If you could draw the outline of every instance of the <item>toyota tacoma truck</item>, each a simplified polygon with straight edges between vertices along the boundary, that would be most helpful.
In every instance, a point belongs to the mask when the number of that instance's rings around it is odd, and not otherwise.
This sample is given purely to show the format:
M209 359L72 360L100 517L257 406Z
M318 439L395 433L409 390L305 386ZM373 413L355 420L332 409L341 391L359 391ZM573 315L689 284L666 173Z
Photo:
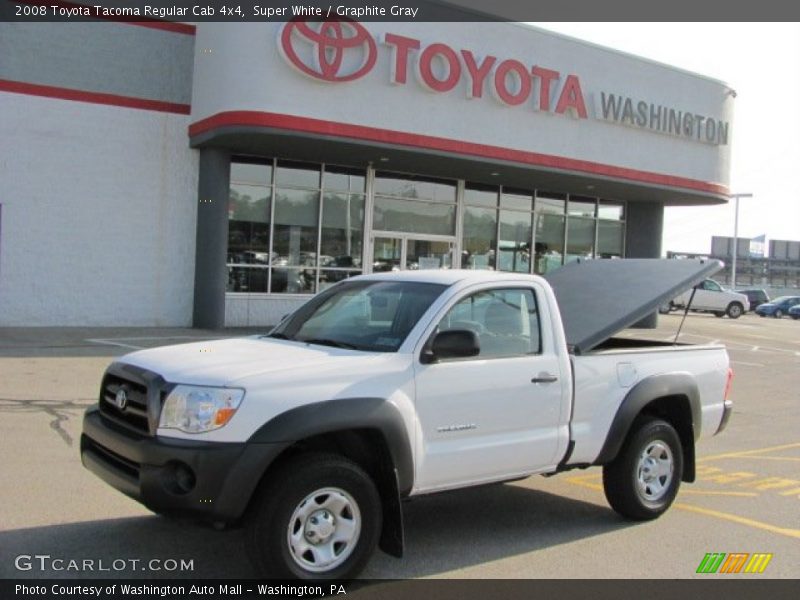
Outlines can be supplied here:
M568 265L546 277L485 271L425 270L358 276L338 283L316 295L266 335L147 349L123 356L109 366L102 380L98 403L85 411L80 448L84 466L110 485L160 514L194 517L220 525L244 525L248 554L260 576L309 579L350 578L362 569L377 546L398 558L403 554L403 501L413 496L594 466L602 466L605 494L613 510L632 520L655 519L670 507L681 483L695 480L695 445L699 438L722 431L731 412L729 359L723 346L644 341L616 334L654 314L659 306L720 267L716 262L651 260L598 260Z

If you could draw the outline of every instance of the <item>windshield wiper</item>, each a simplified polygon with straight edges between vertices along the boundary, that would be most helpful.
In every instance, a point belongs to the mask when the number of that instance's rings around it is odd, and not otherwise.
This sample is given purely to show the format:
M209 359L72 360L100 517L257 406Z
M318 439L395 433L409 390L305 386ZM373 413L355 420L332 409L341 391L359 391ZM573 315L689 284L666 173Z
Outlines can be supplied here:
M340 348L358 350L359 348L355 345L349 343L336 340L328 338L310 338L306 339L298 340L308 344L313 344L329 346Z
M264 337L270 337L278 339L288 340L292 340L295 339L283 333L277 332L279 333L272 333Z

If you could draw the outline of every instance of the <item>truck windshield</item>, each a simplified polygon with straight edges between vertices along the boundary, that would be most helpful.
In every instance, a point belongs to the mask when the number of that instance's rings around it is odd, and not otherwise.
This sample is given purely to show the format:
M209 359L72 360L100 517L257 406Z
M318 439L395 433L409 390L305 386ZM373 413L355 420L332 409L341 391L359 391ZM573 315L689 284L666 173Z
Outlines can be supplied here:
M365 351L386 352L395 352L425 312L447 286L437 284L399 281L347 281L339 284L317 295L271 332L270 337Z

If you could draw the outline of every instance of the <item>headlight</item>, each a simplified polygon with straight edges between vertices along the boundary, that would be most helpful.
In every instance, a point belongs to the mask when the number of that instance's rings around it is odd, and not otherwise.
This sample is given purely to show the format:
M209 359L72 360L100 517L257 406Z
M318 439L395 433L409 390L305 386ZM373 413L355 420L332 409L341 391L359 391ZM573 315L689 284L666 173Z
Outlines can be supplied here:
M245 394L243 389L204 387L185 385L178 385L170 392L163 405L160 418L159 427L164 428L176 429L189 433L200 433L210 431L222 427L232 418L239 406Z

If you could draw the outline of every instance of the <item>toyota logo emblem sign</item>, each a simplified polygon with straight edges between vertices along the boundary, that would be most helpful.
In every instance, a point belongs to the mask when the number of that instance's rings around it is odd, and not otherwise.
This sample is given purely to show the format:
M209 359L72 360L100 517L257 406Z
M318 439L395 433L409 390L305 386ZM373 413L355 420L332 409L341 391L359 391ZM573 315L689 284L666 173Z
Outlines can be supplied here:
M128 401L126 389L121 387L116 393L114 399L114 403L117 408L122 411L126 408Z
M278 40L279 50L288 63L302 73L315 79L328 82L348 82L361 78L373 68L377 59L377 49L375 40L361 24L348 18L340 17L330 20L312 21L307 18L295 18L286 23L280 33Z

